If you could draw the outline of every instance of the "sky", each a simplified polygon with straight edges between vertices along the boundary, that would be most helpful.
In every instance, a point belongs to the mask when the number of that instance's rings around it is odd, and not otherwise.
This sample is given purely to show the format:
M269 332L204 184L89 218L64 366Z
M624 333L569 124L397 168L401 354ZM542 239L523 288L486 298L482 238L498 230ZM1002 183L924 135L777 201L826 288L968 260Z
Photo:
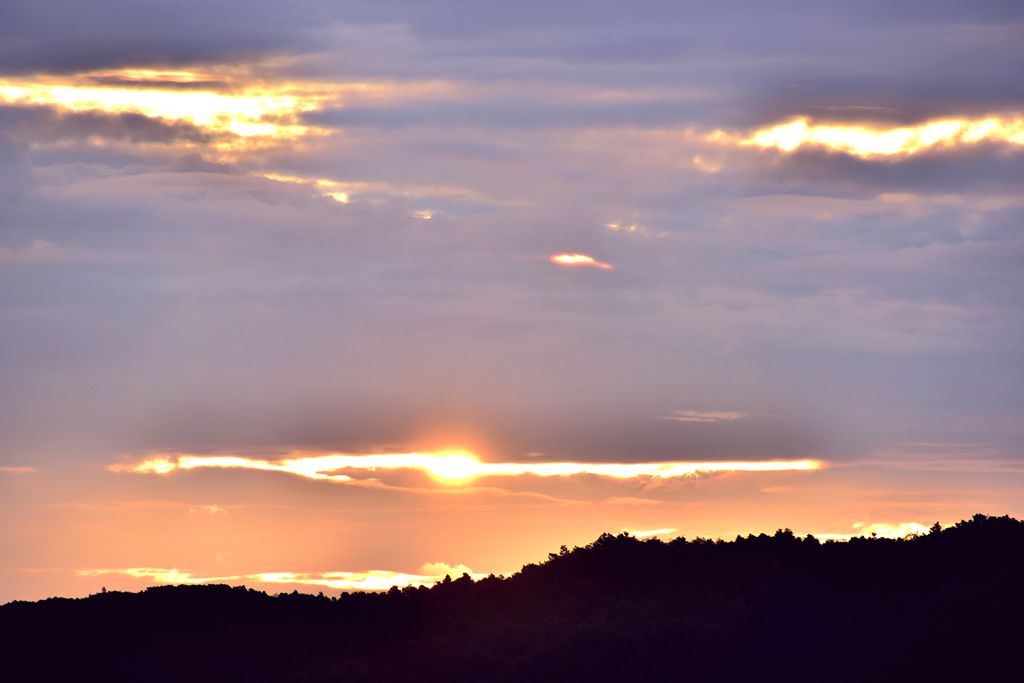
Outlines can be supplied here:
M446 574L500 575L606 532L662 537L729 537L784 528L838 540L854 534L904 535L980 513L1024 516L1024 84L1024 4L1011 1L722 2L567 0L539 2L255 0L93 0L89 3L7 0L0 7L0 601L207 581L326 593L427 584Z

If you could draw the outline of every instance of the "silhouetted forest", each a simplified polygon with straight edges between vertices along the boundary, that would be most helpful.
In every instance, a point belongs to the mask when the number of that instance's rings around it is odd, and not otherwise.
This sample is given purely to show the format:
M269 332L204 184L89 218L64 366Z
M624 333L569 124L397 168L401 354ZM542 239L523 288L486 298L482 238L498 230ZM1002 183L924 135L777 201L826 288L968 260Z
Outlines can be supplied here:
M105 592L82 599L54 599L0 605L4 679L12 681L406 681L781 680L848 681L906 680L1024 681L1024 521L976 514L971 520L904 540L866 538L824 543L786 531L721 541L678 539L668 542L605 534L584 548L566 549L507 578L491 577L474 582L467 576L426 588L348 594L333 598L296 593L273 596L249 589L222 585L157 587L138 593Z

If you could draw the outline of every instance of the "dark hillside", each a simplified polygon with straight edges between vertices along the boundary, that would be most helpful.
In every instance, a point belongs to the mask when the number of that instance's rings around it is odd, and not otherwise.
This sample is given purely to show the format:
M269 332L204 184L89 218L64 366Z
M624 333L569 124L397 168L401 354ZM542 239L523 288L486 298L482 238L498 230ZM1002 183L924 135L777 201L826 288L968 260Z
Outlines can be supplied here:
M364 681L675 680L698 681L767 680L861 681L898 680L1021 680L1024 673L1024 521L978 515L951 528L907 540L857 539L847 543L823 543L785 531L730 541L642 540L604 534L589 546L563 551L508 578L458 579L425 589L347 595L334 599L292 593L273 597L261 592L224 586L158 587L137 594L109 592L82 599L57 599L0 606L3 665L15 681Z

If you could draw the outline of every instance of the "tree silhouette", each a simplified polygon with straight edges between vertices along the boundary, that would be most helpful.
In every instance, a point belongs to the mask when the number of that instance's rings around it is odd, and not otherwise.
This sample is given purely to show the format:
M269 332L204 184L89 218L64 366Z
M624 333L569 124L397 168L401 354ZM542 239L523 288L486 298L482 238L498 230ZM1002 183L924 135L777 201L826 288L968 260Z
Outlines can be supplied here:
M1024 523L1011 518L977 515L944 529L936 523L926 535L897 539L861 536L845 543L798 536L788 529L723 541L638 539L628 534L603 534L585 547L562 548L540 564L529 564L510 577L446 578L431 588L396 588L383 593L344 593L336 598L292 592L272 596L248 588L219 585L154 587L137 594L108 591L83 599L55 599L0 605L0 628L5 680L199 681L319 682L336 681L428 681L777 680L798 681L1017 680L1024 592L1018 573L1024 564Z

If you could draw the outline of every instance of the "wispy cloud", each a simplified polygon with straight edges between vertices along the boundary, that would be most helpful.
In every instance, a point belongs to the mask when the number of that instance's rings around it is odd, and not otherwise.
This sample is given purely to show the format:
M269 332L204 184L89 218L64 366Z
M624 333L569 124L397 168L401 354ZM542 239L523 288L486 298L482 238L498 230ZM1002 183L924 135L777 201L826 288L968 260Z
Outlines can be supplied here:
M711 411L682 410L678 411L674 411L658 419L682 422L697 423L707 423L730 422L746 417L746 413L731 411Z
M988 473L993 474L1003 473L1008 474L1024 474L1024 463L1014 459L1004 458L979 458L963 457L959 458L927 457L918 457L914 458L874 458L856 463L871 467L878 467L895 470L930 472Z
M27 474L31 474L37 472L37 468L26 466L0 466L0 473L16 475Z
M660 231L655 231L635 222L611 222L604 225L605 229L611 232L615 233L645 237L653 237L662 238L670 236L671 233Z
M216 504L209 504L207 505L197 505L188 507L188 512L194 514L201 514L210 515L223 514L227 512L225 508Z
M267 172L258 175L274 182L301 185L310 188L318 194L342 204L347 204L357 197L387 197L411 199L416 198L437 198L482 204L495 205L504 203L500 200L483 194L469 188L449 185L404 183L372 181L338 180L320 177L305 177ZM420 220L429 220L434 217L430 210L417 210L410 216Z
M909 442L896 444L873 452L870 457L854 463L859 466L912 471L977 473L984 474L1024 474L1024 463L1014 457L1014 453L1003 447L988 443L949 443Z

